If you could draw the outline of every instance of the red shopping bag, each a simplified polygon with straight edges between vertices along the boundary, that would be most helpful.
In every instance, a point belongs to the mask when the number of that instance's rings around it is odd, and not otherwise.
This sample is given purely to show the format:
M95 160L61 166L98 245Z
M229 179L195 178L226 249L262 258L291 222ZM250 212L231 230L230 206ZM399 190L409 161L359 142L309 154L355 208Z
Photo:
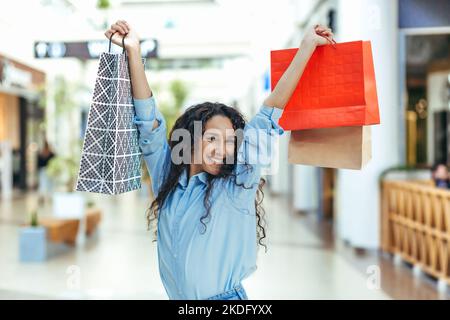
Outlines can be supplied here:
M374 68L370 41L357 41L317 47L310 59L294 92L285 108L279 123L285 130L298 130L305 129L371 125L380 123ZM271 51L271 86L273 91L275 86L299 49L298 48Z

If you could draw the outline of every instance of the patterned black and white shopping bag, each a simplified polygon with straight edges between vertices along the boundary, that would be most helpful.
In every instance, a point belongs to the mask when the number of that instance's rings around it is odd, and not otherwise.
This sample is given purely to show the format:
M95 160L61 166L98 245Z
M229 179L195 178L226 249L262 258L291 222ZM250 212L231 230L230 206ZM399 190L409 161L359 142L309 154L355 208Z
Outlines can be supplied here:
M109 50L100 54L99 66L87 122L87 127L84 139L76 190L81 191L109 194L119 194L141 188L141 153L138 142L138 131L133 119L135 114L134 105L131 89L131 81L129 72L128 57L125 49L120 53L111 53L111 37L109 43Z

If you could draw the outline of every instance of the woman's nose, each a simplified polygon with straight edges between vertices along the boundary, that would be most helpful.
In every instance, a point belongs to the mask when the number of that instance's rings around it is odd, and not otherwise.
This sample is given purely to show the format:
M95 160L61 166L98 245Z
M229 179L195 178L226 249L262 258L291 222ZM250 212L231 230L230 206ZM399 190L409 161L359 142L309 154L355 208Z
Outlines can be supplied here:
M213 154L214 158L223 158L223 157L225 153L225 146L221 144L217 144L213 150Z

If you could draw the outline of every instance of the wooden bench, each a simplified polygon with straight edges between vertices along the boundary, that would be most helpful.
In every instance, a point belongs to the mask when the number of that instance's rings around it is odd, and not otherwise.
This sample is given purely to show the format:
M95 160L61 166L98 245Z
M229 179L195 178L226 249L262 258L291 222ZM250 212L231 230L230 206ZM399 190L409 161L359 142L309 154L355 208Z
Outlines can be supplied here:
M79 219L64 219L52 217L42 217L39 221L40 225L46 228L47 232L47 237L48 241L55 243L66 243L71 245L75 245L78 232L79 224Z
M450 190L435 188L430 181L391 181L387 180L382 182L381 203L381 250L398 255L404 260L414 265L418 265L423 271L450 284Z
M47 229L47 237L50 242L57 243L65 243L71 245L75 245L80 223L80 219L66 219L54 217L43 217L39 219L39 224ZM86 210L86 233L89 237L96 229L98 225L101 220L101 211L95 208L91 208Z
M92 234L96 229L101 220L101 213L100 209L94 208L89 208L91 209L87 209L86 216L86 233L88 236Z

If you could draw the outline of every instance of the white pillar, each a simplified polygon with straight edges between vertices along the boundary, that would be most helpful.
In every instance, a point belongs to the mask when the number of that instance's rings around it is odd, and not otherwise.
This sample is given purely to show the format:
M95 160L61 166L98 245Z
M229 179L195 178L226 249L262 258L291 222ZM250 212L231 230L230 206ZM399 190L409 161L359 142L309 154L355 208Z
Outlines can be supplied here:
M278 143L277 154L274 155L274 159L276 156L276 164L271 164L273 165L272 172L273 173L270 177L271 185L271 192L275 194L289 194L289 165L287 157L288 151L288 142L289 144L288 132L286 132L281 136L279 138Z
M319 174L319 168L310 166L300 165L293 165L293 194L294 192L293 203L294 209L300 211L314 211L318 210L319 206L319 196L318 192Z
M337 8L337 38L338 42L358 40L371 40L377 85L381 124L372 127L372 160L362 171L344 170L338 170L337 181L336 198L337 234L342 239L348 240L352 246L370 249L379 247L379 221L380 213L378 176L386 168L400 163L400 146L398 125L400 116L398 75L399 63L397 48L398 44L398 0L339 0Z
M4 141L0 143L0 185L2 193L2 200L6 200L11 198L12 196L13 183L12 182L13 178L12 157L12 149L10 141Z

